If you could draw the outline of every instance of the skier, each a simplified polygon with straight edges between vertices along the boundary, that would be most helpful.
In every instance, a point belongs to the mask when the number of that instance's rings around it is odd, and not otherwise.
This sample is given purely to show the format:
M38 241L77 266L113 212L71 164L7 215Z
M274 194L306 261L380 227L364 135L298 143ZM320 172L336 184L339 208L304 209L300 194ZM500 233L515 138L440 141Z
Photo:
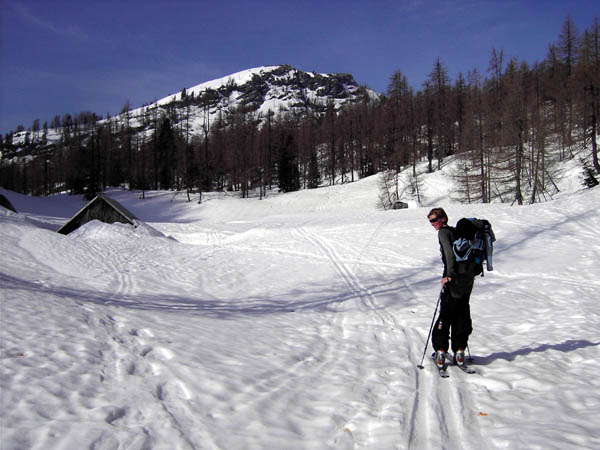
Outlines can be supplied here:
M441 256L444 268L441 282L442 286L440 314L435 324L432 335L432 345L435 352L435 364L442 370L445 366L451 329L451 346L454 356L454 363L458 366L465 367L465 352L468 342L468 338L472 331L472 325L469 301L474 282L474 275L458 273L458 267L452 247L455 239L455 229L448 225L448 216L442 208L433 208L427 216L432 225L438 232L438 238L440 245Z

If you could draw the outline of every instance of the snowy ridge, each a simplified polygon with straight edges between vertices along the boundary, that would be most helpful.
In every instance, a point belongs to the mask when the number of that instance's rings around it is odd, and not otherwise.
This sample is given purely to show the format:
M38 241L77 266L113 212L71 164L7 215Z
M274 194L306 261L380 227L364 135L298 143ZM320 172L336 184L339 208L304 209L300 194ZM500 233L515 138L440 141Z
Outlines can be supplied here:
M268 84L269 91L266 96L272 100L283 97L283 93L294 89L293 82L303 78L320 78L325 79L341 76L337 74L317 74L310 72L304 72L286 65L279 66L265 66L245 70L220 78L196 85L185 90L188 96L199 96L211 90L218 90L226 86L232 86L236 92L235 88L242 88L257 78L273 82ZM182 101L182 91L165 97L154 104L165 105L175 101ZM284 101L260 106L264 113L270 108L275 114L279 108L285 108L291 106ZM359 90L357 84L350 75L344 75L347 82L343 87L350 92L355 92ZM312 88L313 92L309 92L315 102L320 99ZM337 108L341 103L339 98L333 98ZM378 96L372 91L368 91L371 95ZM235 103L235 96L230 99ZM325 103L328 98L321 98ZM277 85L283 88L277 89Z
M106 193L163 235L126 225L91 222L66 237L53 231L84 204L77 196L30 198L2 190L20 214L0 210L0 281L1 321L0 328L2 448L205 449L395 449L600 448L600 434L594 420L600 413L600 381L596 375L600 353L598 296L600 272L599 188L579 190L549 202L521 207L498 204L463 205L446 200L452 185L438 171L423 183L425 205L393 212L377 209L379 175L345 185L247 200L216 193L200 205L168 192L148 192L145 201L132 192L114 190ZM450 378L441 380L433 367L417 369L439 290L441 267L437 238L425 215L433 205L445 207L452 221L464 216L486 217L496 231L495 271L477 279L471 302L474 330L469 347L480 375L468 375L449 367Z
M186 90L189 95L199 95L210 89L216 90L225 85L234 85L238 86L243 85L250 81L253 76L258 76L276 69L280 66L265 66L244 70L230 75L206 82L196 85ZM172 94L156 102L163 105L172 102L173 100L182 101L181 92Z
M205 123L212 124L217 120L219 114L244 106L250 106L257 119L264 120L269 113L276 114L283 112L296 112L303 113L307 110L322 112L330 101L336 109L347 103L355 101L361 95L378 96L375 92L359 87L352 77L346 74L319 74L304 72L286 65L260 67L246 70L224 77L197 85L185 90L187 98L208 98L200 104L192 104L185 113L187 125L191 134L202 134ZM138 128L143 127L152 111L157 108L184 101L183 90L164 98L148 106L132 110L129 115L133 120L130 125ZM184 120L184 106L179 106L179 122ZM124 113L114 119L124 122Z
M250 108L258 119L264 119L269 113L276 114L288 112L303 113L309 110L319 113L323 112L328 103L332 102L336 109L365 95L375 98L380 94L359 86L350 74L322 74L302 71L286 65L252 68L190 87L185 89L186 98L181 90L152 103L100 121L101 124L111 120L118 128L127 124L143 135L147 135L153 131L153 120L155 113L160 117L167 114L167 109L171 108L177 112L175 122L179 124L185 122L189 132L193 134L203 134L203 125L215 123L220 113L226 113L242 106ZM25 131L13 134L12 145L23 145L27 138L35 142L42 137L42 132L34 133ZM61 129L48 129L46 138L48 144L55 144L61 137Z

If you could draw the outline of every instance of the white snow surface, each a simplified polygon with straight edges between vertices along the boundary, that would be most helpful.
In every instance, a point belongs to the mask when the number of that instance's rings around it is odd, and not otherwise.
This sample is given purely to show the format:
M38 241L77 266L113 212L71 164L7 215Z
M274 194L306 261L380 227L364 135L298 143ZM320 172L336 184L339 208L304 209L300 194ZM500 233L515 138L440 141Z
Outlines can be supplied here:
M390 212L377 209L378 175L346 185L245 200L226 195L209 195L201 205L169 192L148 192L143 201L137 193L114 190L107 193L153 228L91 222L65 237L54 231L85 204L80 197L31 198L2 190L19 214L0 208L1 283L0 409L2 450L46 449L600 449L600 379L597 375L600 358L600 188L574 192L552 201L528 206L462 205L447 200L447 191L434 192L434 186L450 189L438 173L429 188L428 205ZM451 366L449 379L441 379L430 361L418 369L440 289L441 265L436 234L425 217L431 206L445 206L451 220L475 216L490 219L496 234L494 270L477 279L471 301L474 329L469 346L478 374L468 375Z

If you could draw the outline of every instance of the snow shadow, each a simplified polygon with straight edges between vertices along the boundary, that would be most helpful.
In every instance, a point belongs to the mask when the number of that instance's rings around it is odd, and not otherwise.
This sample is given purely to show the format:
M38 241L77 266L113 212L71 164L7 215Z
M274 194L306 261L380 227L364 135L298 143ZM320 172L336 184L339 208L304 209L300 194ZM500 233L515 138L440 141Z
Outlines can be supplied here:
M150 295L146 294L136 295L120 294L112 295L107 292L97 291L90 288L78 288L47 285L37 281L23 279L0 273L0 283L5 290L26 290L41 295L46 294L83 304L89 303L143 310L182 311L201 314L202 316L223 319L233 318L240 315L263 315L307 311L337 312L343 309L342 304L350 300L359 300L366 308L374 310L385 308L393 303L401 303L407 306L414 303L416 299L413 291L407 288L406 277L374 281L363 288L352 290L335 290L328 286L313 285L308 284L306 288L293 290L288 292L266 296L251 296L236 298L211 299L195 298L183 295Z
M511 362L520 356L526 356L532 353L539 353L551 350L565 352L569 352L584 348L595 346L600 346L600 341L596 342L591 342L587 340L582 340L572 339L561 343L553 344L542 344L536 347L530 347L524 348L510 352L499 352L493 353L487 356L473 355L476 365L488 365L498 360L505 360Z
M498 240L494 244L494 255L496 256L512 249L521 249L526 242L534 238L546 236L548 232L559 232L563 234L570 234L560 230L566 225L584 219L588 216L588 213L581 213L570 216L565 216L562 218L553 222L545 221L529 226L526 231L521 232L521 237L514 240L512 239L504 239L500 236L497 236Z

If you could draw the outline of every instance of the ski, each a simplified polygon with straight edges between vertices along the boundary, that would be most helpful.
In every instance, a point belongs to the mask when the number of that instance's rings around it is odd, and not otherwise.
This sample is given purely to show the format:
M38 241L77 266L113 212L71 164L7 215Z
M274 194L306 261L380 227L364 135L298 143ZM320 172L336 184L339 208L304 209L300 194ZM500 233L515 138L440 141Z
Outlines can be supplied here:
M460 366L462 365L453 364L464 372L468 374L474 374L478 373L476 370L468 366L464 365Z
M457 367L467 374L475 374L479 372L470 366L465 363L466 364L461 365L457 364L456 359L453 359L453 365ZM472 361L472 359L469 359L469 361Z
M437 367L440 377L445 378L449 378L449 374L447 371L447 366L444 366L444 368L440 368L436 366Z

